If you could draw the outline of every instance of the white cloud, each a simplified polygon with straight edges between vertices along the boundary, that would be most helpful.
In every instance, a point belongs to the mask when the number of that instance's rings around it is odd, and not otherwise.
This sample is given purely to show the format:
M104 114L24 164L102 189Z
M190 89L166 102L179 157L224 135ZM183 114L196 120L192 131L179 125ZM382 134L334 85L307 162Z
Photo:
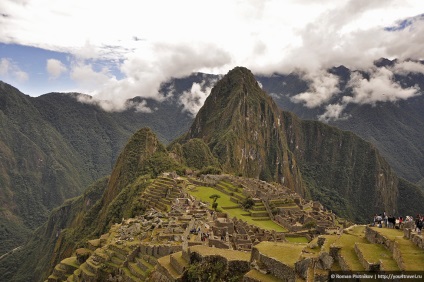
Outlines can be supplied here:
M324 121L335 120L349 117L342 113L348 104L366 104L375 105L380 102L396 102L400 100L405 100L421 94L418 86L406 88L402 88L400 84L394 81L394 73L390 70L384 67L379 68L373 67L367 71L367 77L364 77L362 73L358 72L353 72L347 85L352 91L352 96L344 96L340 98L340 102L338 103L326 105L324 113L318 117L319 120ZM412 65L406 64L407 68Z
M145 52L135 53L131 54L121 65L121 72L125 74L125 79L118 80L110 75L107 70L100 72L95 72L90 65L77 66L73 68L71 75L76 81L92 84L89 92L97 100L110 100L114 105L114 110L121 110L126 109L127 105L125 104L128 99L135 97L149 98L158 101L163 101L165 98L164 94L159 91L162 83L174 78L184 77L201 68L213 69L226 64L230 61L230 57L216 46L212 44L202 45L194 45L189 46L161 43L160 42Z
M334 120L345 119L349 117L343 113L344 108L345 110L346 104L329 104L328 106L327 104L324 114L318 116L318 118L320 121L327 122L331 120Z
M314 108L322 105L329 101L333 96L339 92L338 83L338 77L332 74L325 71L320 71L316 72L311 72L304 75L303 74L303 78L310 82L309 91L295 95L290 99L296 103L304 103L305 106L309 108Z
M29 75L25 72L21 70L16 70L12 72L14 73L13 74L16 79L20 82L24 82L28 80L29 79Z
M8 59L4 58L3 57L0 61L0 75L7 75L9 72L10 65L10 61Z
M46 69L49 74L49 76L51 79L55 79L59 77L62 73L66 72L67 70L66 66L60 61L55 59L48 59L46 65Z
M77 58L78 62L68 67L72 79L78 83L80 90L93 95L98 101L111 100L108 108L124 109L126 99L138 96L164 101L165 96L158 91L162 83L173 77L181 77L196 71L223 73L237 65L246 66L255 73L292 72L299 69L308 73L312 83L311 90L294 98L310 107L326 104L337 91L334 78L322 72L329 67L342 64L352 69L368 69L376 58L384 57L406 59L419 59L424 57L424 21L415 21L409 28L388 32L383 27L391 26L398 20L413 16L424 10L424 2L420 0L397 1L393 0L350 0L332 1L290 0L286 1L272 0L254 0L244 1L232 0L198 1L194 0L172 1L123 0L118 3L114 1L93 1L76 0L70 1L36 0L27 1L1 0L0 9L8 17L0 17L0 42L28 45L55 51L67 52ZM113 76L110 68L96 69L90 60L112 60L125 76L121 79ZM59 67L51 71L52 77L65 71ZM26 78L21 72L21 80Z
M114 76L110 74L108 68L103 68L96 72L91 64L87 64L83 62L77 62L72 66L70 75L72 79L76 82L88 92L93 93L96 89L100 89L106 85L110 82L115 80Z
M20 82L24 82L28 80L29 79L29 75L24 71L19 68L19 66L9 59L7 58L2 58L0 61L0 75L2 76L9 77L9 76L16 80Z
M133 108L137 111L136 112L148 113L152 113L153 111L152 109L147 106L147 102L144 100L143 99L140 103L136 103L132 102L129 104L130 109L131 107Z
M424 74L424 65L421 63L416 62L412 61L405 61L403 62L402 62L395 64L393 68L394 72L403 74L414 73L420 73Z
M356 72L352 74L351 79L348 84L348 86L353 88L354 97L346 96L342 98L345 103L368 104L375 104L378 102L394 102L400 100L404 100L418 95L419 87L413 87L404 89L397 83L393 79L393 73L385 67L373 69L369 79L364 78L360 73Z
M203 105L206 99L209 95L212 89L212 87L205 87L205 81L201 82L203 83L193 83L191 89L188 91L183 92L183 93L180 98L180 104L183 105L183 110L190 112L194 117Z

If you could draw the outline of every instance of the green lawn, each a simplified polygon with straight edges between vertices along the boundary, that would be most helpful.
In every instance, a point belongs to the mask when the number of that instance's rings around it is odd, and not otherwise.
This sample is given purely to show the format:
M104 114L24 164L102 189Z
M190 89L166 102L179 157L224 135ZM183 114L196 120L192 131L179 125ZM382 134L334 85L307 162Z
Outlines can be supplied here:
M343 256L351 271L364 271L364 268L360 262L358 258L354 249L354 246L355 242L364 243L368 242L363 238L361 238L357 236L348 234L343 234L337 241L336 239L335 245L342 247L341 251L340 251L342 256Z
M240 208L223 209L223 207L233 207L238 205L231 201L230 200L230 196L215 189L211 187L198 186L196 190L189 190L188 193L200 200L206 203L212 204L213 200L209 198L211 195L216 194L220 196L217 200L218 205L218 209L228 214L230 218L237 217L235 218L241 219L251 224L267 230L274 230L278 232L287 232L286 229L270 220L262 221L254 221L251 216L246 215L248 212Z
M286 264L291 267L294 267L295 262L297 262L301 255L302 251L306 246L306 244L287 243L281 242L277 242L263 241L255 246L261 253L273 258Z
M369 262L374 263L378 263L381 261L383 265L382 268L385 268L382 270L391 271L398 271L399 269L396 263L393 259L391 252L381 245L365 243L357 243L356 245L357 247L361 252L365 259Z
M306 237L286 237L286 239L288 242L297 243L308 243L308 241Z
M403 237L403 231L401 230L385 228L380 228L370 227L374 230L383 235L387 238L391 240L396 242L399 248L398 249L403 261L405 266L405 270L410 270L417 271L417 270L424 271L424 250L420 249L409 240Z

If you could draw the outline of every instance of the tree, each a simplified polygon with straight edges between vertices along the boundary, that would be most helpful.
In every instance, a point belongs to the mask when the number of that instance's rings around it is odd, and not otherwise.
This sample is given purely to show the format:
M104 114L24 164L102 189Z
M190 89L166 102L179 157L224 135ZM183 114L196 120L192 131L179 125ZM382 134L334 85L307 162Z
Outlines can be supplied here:
M219 203L215 202L212 204L212 208L216 211L218 206L218 204Z
M221 195L215 194L212 195L208 198L213 199L213 203L216 203L217 199L221 197L219 196Z
M219 197L220 199L220 195L216 194L214 194L212 195L208 198L213 199L212 207L216 212L218 205L218 203L216 202Z
M251 197L249 195L249 197L245 199L242 203L243 208L247 209L246 210L251 208L253 207L255 203Z

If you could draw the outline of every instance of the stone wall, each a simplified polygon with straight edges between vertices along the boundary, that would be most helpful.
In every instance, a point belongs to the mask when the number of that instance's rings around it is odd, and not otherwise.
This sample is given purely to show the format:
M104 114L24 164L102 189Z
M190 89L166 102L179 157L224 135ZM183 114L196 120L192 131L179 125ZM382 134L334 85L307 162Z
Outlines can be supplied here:
M423 235L418 235L417 233L413 232L413 229L409 228L404 228L404 237L411 240L415 245L422 249L424 249L424 240Z
M252 250L251 257L251 263L255 260L261 264L262 265L266 267L266 270L274 276L285 281L295 281L295 269L283 263L272 258L268 257L260 252L257 248L253 248Z
M159 245L149 244L141 244L140 247L140 252L143 254L152 256L156 258L158 258L177 252L182 250L182 245L177 245L163 244Z
M209 245L210 247L214 247L222 249L229 249L229 246L227 242L225 241L221 241L223 240L217 239L209 238Z
M357 243L354 246L355 252L360 262L366 271L379 271L380 269L380 263L378 262L375 263L367 261L363 254L361 250L361 245Z
M385 237L381 234L373 230L369 227L367 226L365 230L365 236L367 240L371 243L380 244L384 245L386 248L392 252L393 252L394 246L394 242Z

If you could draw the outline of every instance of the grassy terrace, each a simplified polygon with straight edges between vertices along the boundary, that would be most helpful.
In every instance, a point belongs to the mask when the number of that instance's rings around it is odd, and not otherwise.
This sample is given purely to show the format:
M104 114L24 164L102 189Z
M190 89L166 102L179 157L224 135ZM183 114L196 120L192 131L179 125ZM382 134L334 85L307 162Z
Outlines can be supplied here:
M410 240L403 237L403 231L395 229L383 228L379 228L371 227L371 228L384 236L388 239L397 242L400 252L401 256L406 268L405 270L424 270L424 251L413 244Z
M230 200L230 196L215 189L211 187L198 186L196 189L188 190L191 195L204 202L212 204L213 200L209 198L211 195L216 194L221 197L217 200L218 205L218 209L228 214L230 218L235 217L243 220L251 224L267 230L274 230L278 232L286 232L286 229L270 220L266 220L256 221L252 219L248 212L238 207L239 206ZM226 209L224 207L232 207Z
M190 247L190 252L196 252L203 256L212 256L219 255L226 258L226 259L230 261L233 260L237 260L250 261L251 256L250 252L245 252L232 250L213 248L201 245L198 245Z
M308 243L308 241L306 237L287 237L286 235L286 239L288 242L295 243Z
M354 249L355 242L363 243L367 243L367 240L363 238L353 235L347 234L343 234L335 243L335 245L342 247L341 251L341 255L345 258L346 262L349 266L350 269L354 271L363 271L364 269L358 258L356 253Z
M342 257L343 257L351 270L358 271L363 271L364 269L357 256L355 251L354 246L356 242L361 243L368 243L368 241L364 238L363 231L365 227L361 226L355 226L345 233L340 236L330 235L325 235L326 240L323 246L323 251L329 252L331 245L338 246L342 247L341 252Z
M371 263L377 263L382 262L382 269L388 271L396 271L400 270L396 263L393 259L391 252L383 247L382 245L357 243L357 248L359 249L366 260L367 261Z
M269 257L275 258L277 260L282 262L291 267L294 267L295 262L297 262L303 250L306 246L306 244L296 244L280 242L274 242L264 241L255 246L259 251L261 253Z

